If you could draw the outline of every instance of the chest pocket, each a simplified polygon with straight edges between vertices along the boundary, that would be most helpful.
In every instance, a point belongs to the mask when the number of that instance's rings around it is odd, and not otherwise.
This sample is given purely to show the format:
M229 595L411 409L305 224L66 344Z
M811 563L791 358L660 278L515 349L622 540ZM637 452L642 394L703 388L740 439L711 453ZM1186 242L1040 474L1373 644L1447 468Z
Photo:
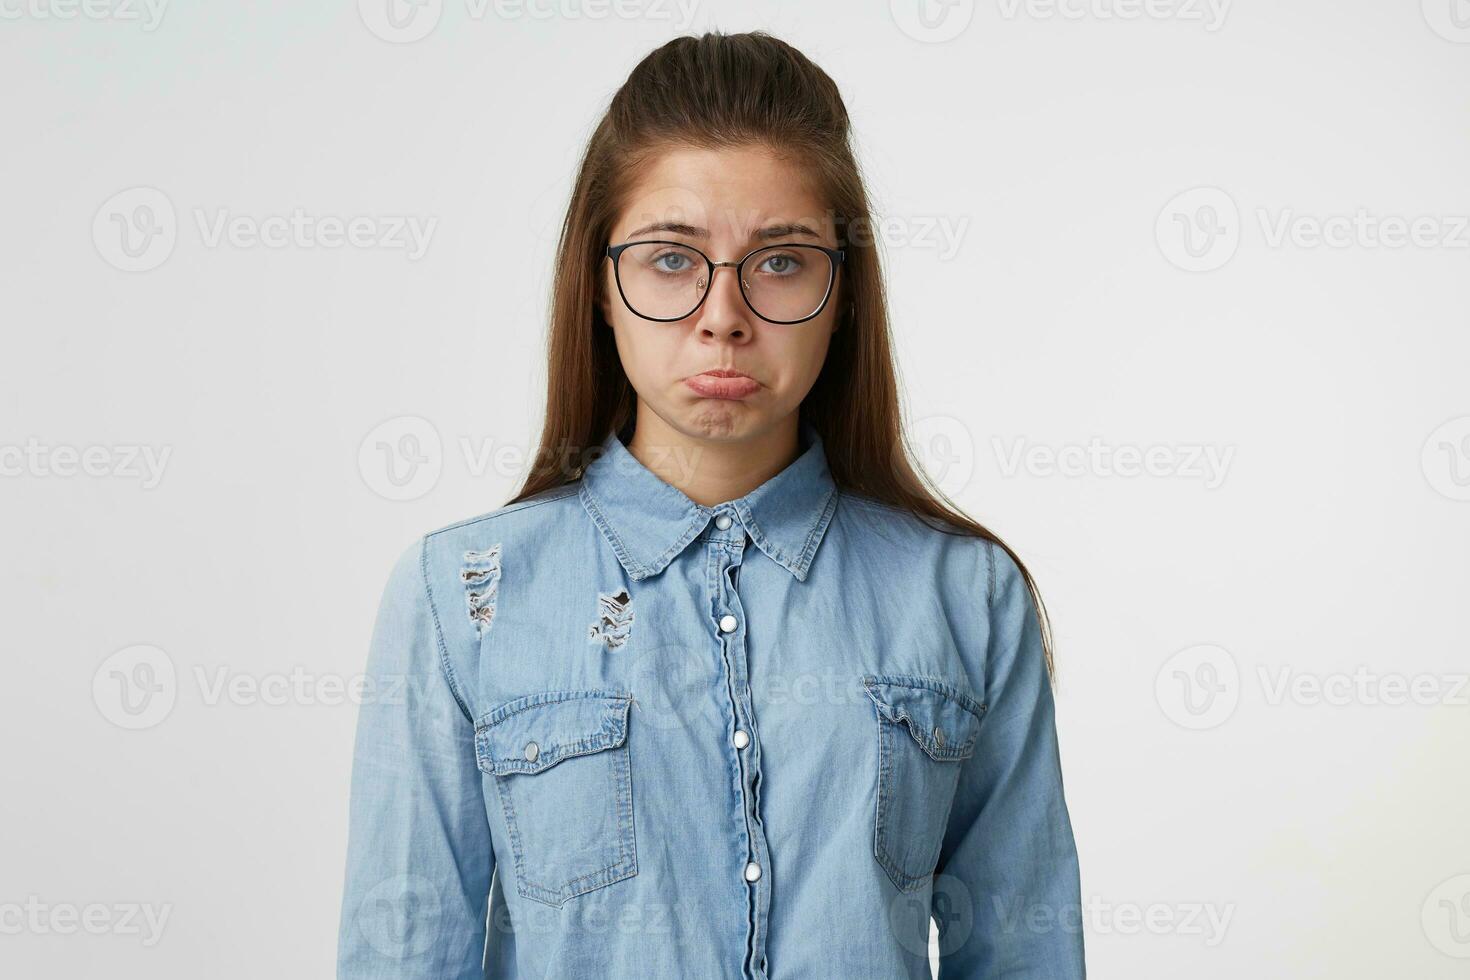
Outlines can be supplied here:
M493 783L508 830L520 895L557 907L576 896L637 874L630 758L627 731L631 695L603 691L542 692L508 702L488 712L475 727L476 764Z
M952 685L930 678L894 675L863 677L866 692L876 707L879 745L878 793L874 842L874 856L901 892L914 891L926 883L936 867L963 761L972 757L985 706Z

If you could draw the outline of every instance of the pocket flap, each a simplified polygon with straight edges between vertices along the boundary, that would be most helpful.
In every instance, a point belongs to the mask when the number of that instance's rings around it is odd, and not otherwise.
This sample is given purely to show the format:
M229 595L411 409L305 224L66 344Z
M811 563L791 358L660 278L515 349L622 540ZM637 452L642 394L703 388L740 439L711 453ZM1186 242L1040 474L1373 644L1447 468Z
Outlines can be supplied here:
M591 690L587 692L545 692L510 701L490 711L475 726L477 763L482 771L499 775L511 773L539 773L567 758L596 752L622 745L626 737L631 695Z
M972 755L985 707L968 694L949 684L929 678L909 676L870 676L863 677L865 690L884 719L895 724L905 724L914 739L933 760L940 761L967 759Z

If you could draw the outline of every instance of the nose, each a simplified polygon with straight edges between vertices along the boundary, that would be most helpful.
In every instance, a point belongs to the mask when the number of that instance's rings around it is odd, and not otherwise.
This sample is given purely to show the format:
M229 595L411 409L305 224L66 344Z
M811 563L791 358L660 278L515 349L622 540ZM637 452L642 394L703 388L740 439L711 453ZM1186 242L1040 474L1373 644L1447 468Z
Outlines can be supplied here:
M741 292L738 276L738 268L732 265L720 265L715 268L712 279L707 285L708 293L700 307L698 325L701 332L706 336L724 338L742 338L750 336L752 312L745 302Z

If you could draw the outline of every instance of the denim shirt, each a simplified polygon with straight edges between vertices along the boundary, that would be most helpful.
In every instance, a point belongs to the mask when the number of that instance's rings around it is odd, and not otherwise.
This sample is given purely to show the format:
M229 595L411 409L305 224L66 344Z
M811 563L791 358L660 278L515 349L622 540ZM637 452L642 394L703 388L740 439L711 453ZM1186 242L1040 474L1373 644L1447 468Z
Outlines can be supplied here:
M940 977L1066 980L1084 977L1078 865L1061 777L1053 707L1036 617L1020 572L1004 551L978 538L941 533L902 511L835 486L818 433L803 419L800 457L743 498L703 507L644 467L612 433L580 480L425 535L392 569L374 629L356 735L337 971L342 980L463 980L467 978L928 978L929 916L940 924Z

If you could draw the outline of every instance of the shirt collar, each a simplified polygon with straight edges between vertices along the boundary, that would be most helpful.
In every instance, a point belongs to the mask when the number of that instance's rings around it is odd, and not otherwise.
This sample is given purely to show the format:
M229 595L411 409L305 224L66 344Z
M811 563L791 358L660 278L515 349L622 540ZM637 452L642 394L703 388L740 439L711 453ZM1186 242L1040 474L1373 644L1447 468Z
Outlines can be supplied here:
M609 542L629 575L635 581L660 573L720 512L736 515L755 543L768 556L803 582L837 503L837 489L829 470L822 439L805 418L799 423L804 449L787 467L741 498L711 507L702 506L646 468L612 432L601 443L601 452L584 473L579 495L585 508Z

